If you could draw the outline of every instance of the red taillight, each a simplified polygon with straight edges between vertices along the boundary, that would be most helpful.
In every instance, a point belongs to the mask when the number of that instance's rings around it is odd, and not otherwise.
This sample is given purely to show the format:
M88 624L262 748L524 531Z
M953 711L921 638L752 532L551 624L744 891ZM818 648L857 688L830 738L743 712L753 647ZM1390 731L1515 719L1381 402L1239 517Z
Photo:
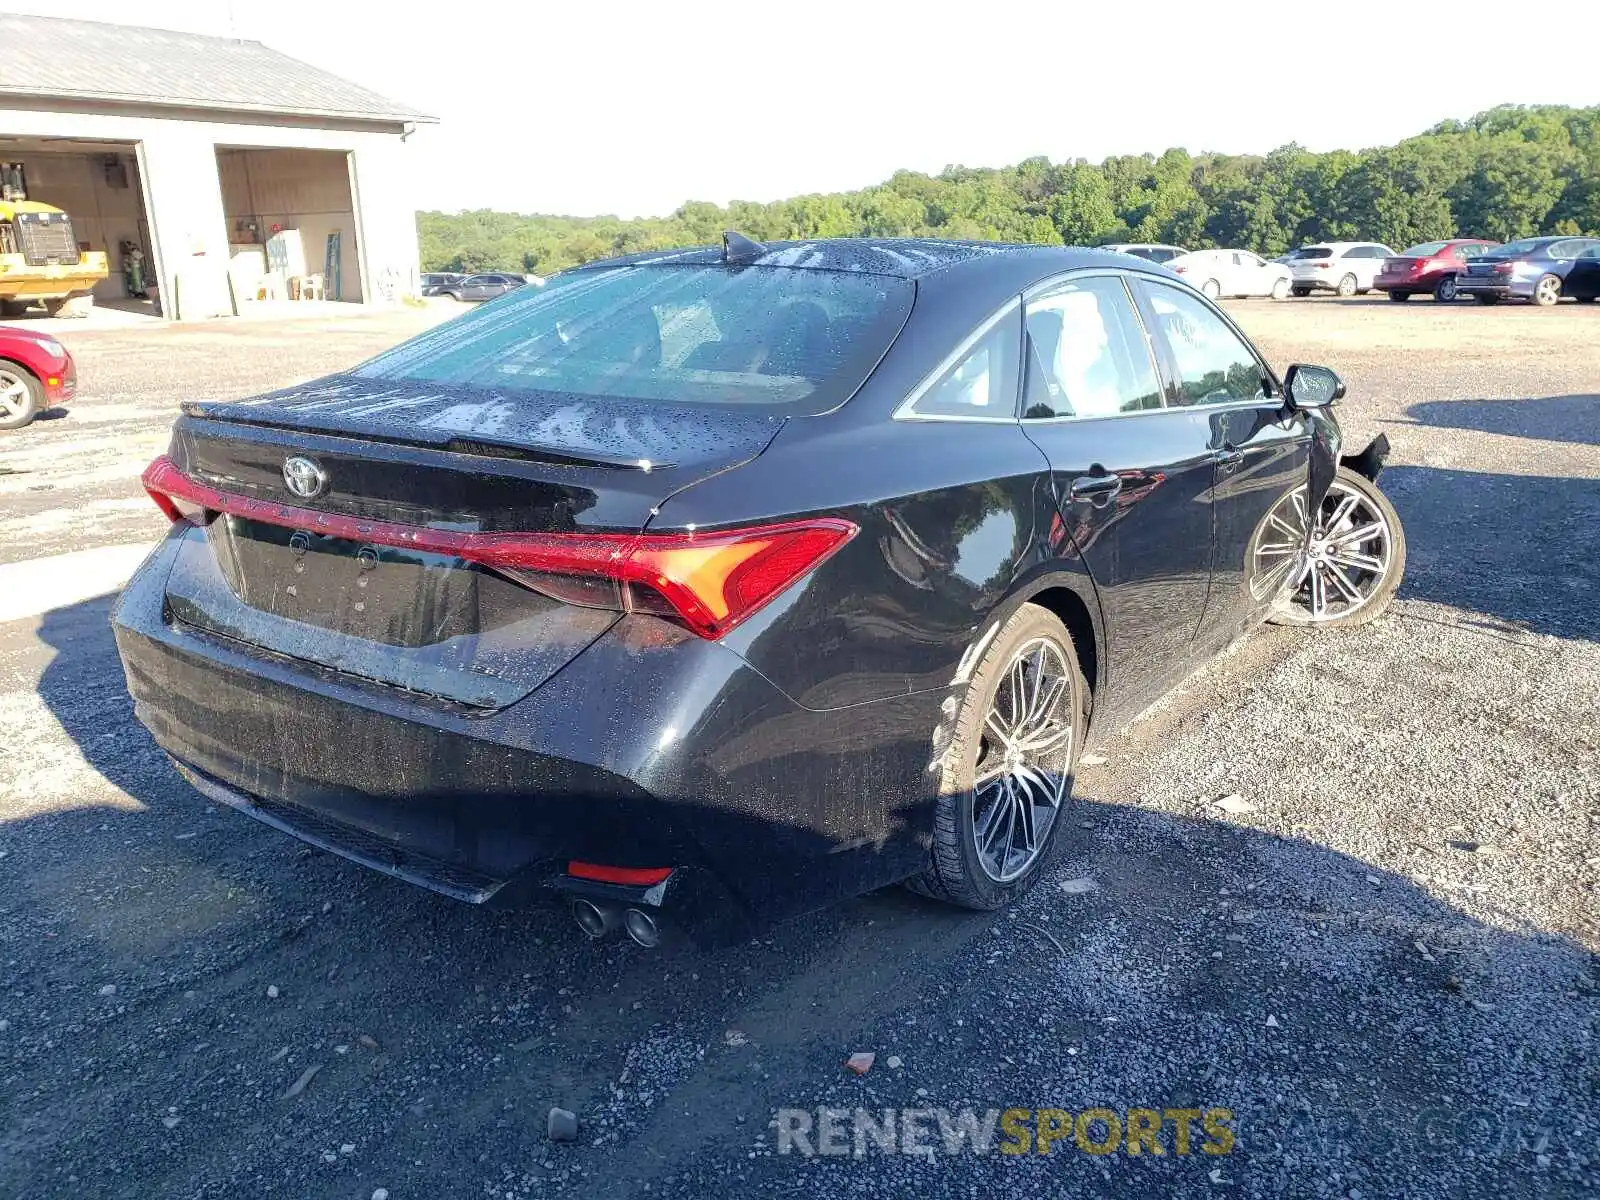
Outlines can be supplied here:
M570 877L594 881L634 886L652 886L666 880L672 873L673 868L628 868L607 866L574 860L567 864L567 873Z
M666 533L571 533L465 532L358 518L233 495L193 480L163 455L144 472L146 490L171 520L204 525L220 513L374 545L388 545L463 558L568 603L651 612L675 617L703 638L718 639L843 546L857 531L856 525L840 519L821 518L739 529Z
M1329 269L1332 264L1326 261L1320 261L1315 264L1317 269Z
M149 496L168 518L175 523L184 521L202 527L209 523L221 509L221 501L224 494L199 484L185 476L167 456L161 456L151 463L142 476L142 482Z
M1182 274L1187 273L1188 268L1185 266L1174 266L1172 269L1177 273Z

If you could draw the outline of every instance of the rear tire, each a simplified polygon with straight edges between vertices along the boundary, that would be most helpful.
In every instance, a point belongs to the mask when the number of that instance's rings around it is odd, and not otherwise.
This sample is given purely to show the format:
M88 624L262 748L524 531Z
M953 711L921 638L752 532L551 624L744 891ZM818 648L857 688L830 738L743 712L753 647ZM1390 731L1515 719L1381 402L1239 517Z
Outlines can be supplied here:
M1049 862L1067 821L1074 768L1087 727L1089 693L1068 631L1053 612L1025 603L999 629L969 680L936 770L938 790L930 865L906 884L912 890L960 906L983 911L999 909L1028 890Z
M1493 305L1499 303L1500 297L1495 295L1484 293L1474 293L1473 298L1477 303L1485 305Z
M20 429L32 422L44 405L43 387L35 376L26 368L10 360L0 358L0 430Z
M1270 294L1271 298L1275 300L1284 300L1290 293L1290 285L1288 281L1280 278L1273 283Z
M1408 302L1411 298L1411 293L1402 291L1390 291L1387 298L1392 302Z
M1553 274L1546 274L1537 282L1533 295L1533 300L1536 305L1544 307L1555 306L1561 298L1561 279Z
M1221 295L1220 285L1216 279L1208 279L1202 283L1201 288L1202 294L1214 301L1219 300Z
M1445 275L1436 285L1433 293L1434 301L1442 303L1454 303L1459 297L1458 285L1455 275Z
M1353 273L1342 277L1337 284L1336 293L1343 298L1349 298L1357 293L1357 280Z
M28 301L8 300L0 300L0 317L11 318L21 317L25 314L30 306Z
M1294 286L1292 289L1292 295L1298 298L1304 298L1309 296L1312 290L1309 286Z

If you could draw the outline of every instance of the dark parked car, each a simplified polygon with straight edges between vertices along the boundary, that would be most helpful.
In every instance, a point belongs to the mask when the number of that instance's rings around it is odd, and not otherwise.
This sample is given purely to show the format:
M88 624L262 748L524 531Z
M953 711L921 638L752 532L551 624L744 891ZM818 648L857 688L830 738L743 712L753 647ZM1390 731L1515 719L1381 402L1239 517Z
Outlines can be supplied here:
M447 296L458 301L485 301L495 299L525 285L527 281L524 276L504 273L486 273L467 276L439 288L435 295Z
M71 355L59 340L48 334L18 327L0 326L0 430L18 429L30 424L40 412L51 406L72 399L76 386L76 367Z
M1391 301L1408 301L1413 295L1431 293L1439 302L1454 302L1458 297L1458 278L1468 259L1490 252L1498 243L1482 239L1451 239L1425 243L1407 248L1398 255L1384 260L1374 284L1375 289L1386 292Z
M1583 252L1574 261L1563 283L1562 294L1571 297L1580 303L1594 303L1600 295L1600 244L1596 244Z
M1541 306L1554 305L1562 298L1565 278L1586 252L1600 245L1600 238L1557 236L1545 236L1514 241L1469 260L1464 274L1458 278L1458 291L1483 303L1494 303L1504 300L1529 300Z
M651 945L664 912L777 915L899 881L960 905L994 909L1031 885L1055 847L1083 836L1063 812L1090 728L1109 733L1257 621L1359 625L1385 610L1404 570L1405 536L1374 482L1387 443L1343 460L1330 405L1344 390L1326 367L1292 367L1282 382L1222 311L1162 268L1091 250L900 240L757 245L731 235L725 246L590 264L424 334L344 374L241 402L187 403L145 485L174 524L119 600L113 625L139 718L203 795L349 858L464 900L483 901L525 881L565 891L591 933L618 926Z
M423 273L420 279L420 288L423 296L435 296L441 294L444 289L452 285L460 283L465 277L463 274L450 272L431 272Z

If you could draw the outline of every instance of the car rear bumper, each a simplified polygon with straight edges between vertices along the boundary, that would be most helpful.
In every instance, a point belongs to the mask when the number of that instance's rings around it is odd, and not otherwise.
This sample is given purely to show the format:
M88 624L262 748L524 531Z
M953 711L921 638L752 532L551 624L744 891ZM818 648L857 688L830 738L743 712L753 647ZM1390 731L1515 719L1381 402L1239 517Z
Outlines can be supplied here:
M1412 292L1417 293L1432 292L1446 275L1442 273L1413 275L1380 275L1374 280L1373 289L1388 292Z
M113 615L113 627L138 718L201 793L313 844L460 900L476 902L542 885L569 891L594 890L566 875L569 860L674 871L656 902L688 922L729 905L750 915L783 915L890 882L916 871L926 850L932 810L897 802L917 789L940 699L858 706L844 715L803 710L731 650L647 617L627 617L526 699L494 711L470 709L355 678L185 626L171 617L163 595L178 539L168 539L129 583ZM839 746L841 728L857 733L854 746Z
M1491 279L1475 279L1464 275L1457 278L1457 286L1460 293L1468 295L1488 295L1503 299L1530 299L1533 295L1537 280Z

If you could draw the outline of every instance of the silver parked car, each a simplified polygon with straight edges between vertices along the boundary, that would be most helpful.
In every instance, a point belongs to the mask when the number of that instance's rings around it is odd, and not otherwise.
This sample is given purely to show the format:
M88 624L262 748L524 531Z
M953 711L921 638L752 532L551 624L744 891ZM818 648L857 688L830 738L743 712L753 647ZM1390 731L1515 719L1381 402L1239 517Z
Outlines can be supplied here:
M1158 263L1164 264L1188 252L1184 247L1167 244L1123 243L1115 243L1099 247L1109 251L1128 254Z
M1333 291L1342 296L1364 294L1372 290L1386 258L1395 256L1395 251L1384 244L1367 242L1327 242L1303 247L1290 254L1288 264L1293 276L1292 293L1297 296L1306 296L1317 290Z

